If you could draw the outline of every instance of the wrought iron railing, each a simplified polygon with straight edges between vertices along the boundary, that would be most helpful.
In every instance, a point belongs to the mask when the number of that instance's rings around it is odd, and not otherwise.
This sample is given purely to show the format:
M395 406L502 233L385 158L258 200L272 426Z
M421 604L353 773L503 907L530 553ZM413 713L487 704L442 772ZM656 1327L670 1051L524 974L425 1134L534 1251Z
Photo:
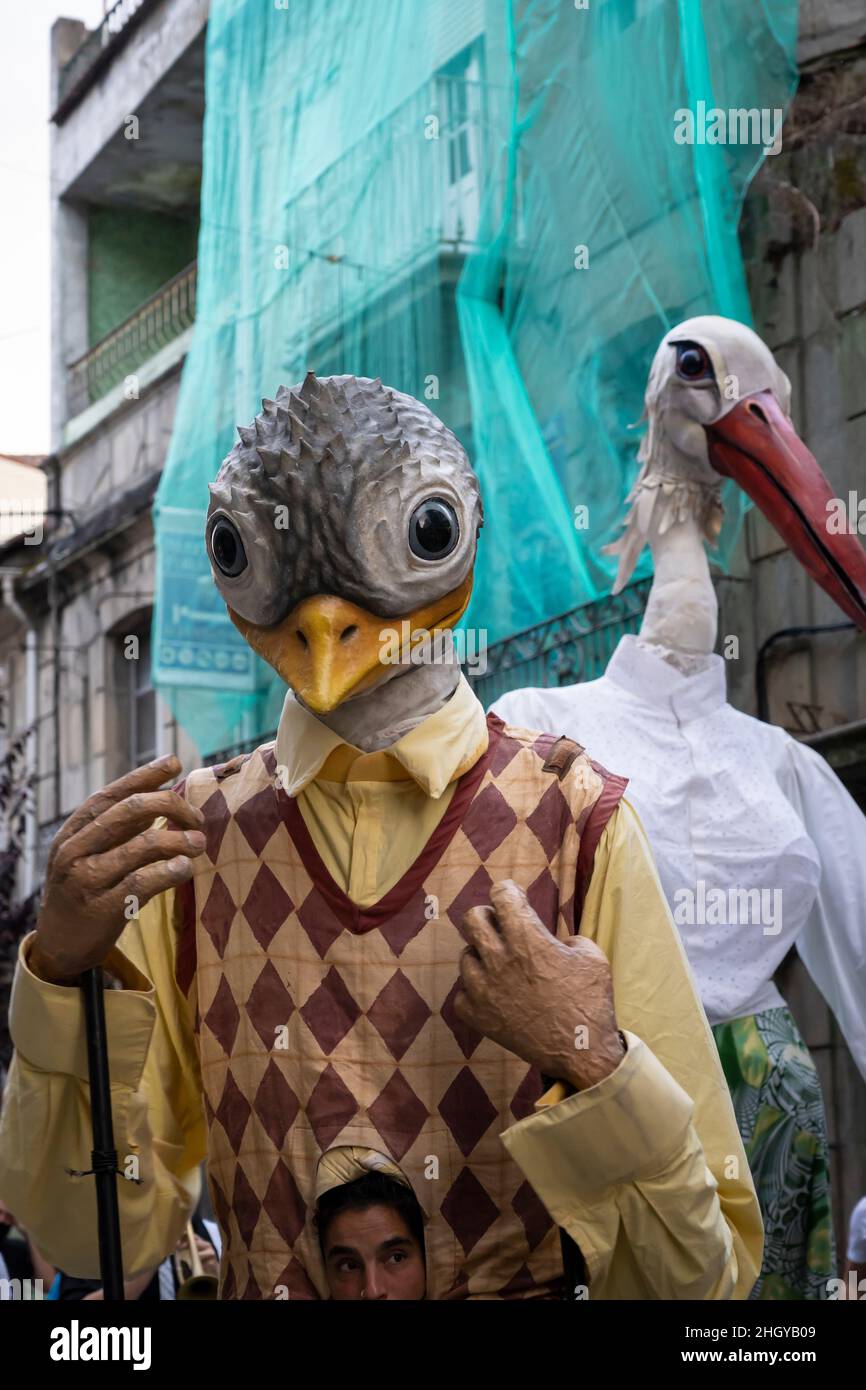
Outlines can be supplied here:
M143 303L122 323L68 367L68 408L70 416L78 413L136 371L162 347L192 325L195 317L196 289L196 262L192 262L165 284Z
M100 23L88 36L60 71L58 79L58 105L53 117L56 122L62 120L98 72L110 61L115 51L125 42L134 26L132 21L141 22L147 9L152 8L156 0L117 0Z
M593 680L603 673L615 647L623 635L637 631L645 608L652 580L644 579L627 586L619 593L583 605L492 645L486 652L486 669L476 676L470 670L466 673L481 703L487 707L506 692L516 688L557 686Z
M619 595L606 597L580 606L546 622L520 632L487 648L485 672L476 676L465 670L474 690L485 709L509 690L527 687L547 687L589 681L602 675L621 636L638 631L653 580L644 579L627 586ZM271 731L213 753L204 759L205 765L222 763L273 739L276 731Z

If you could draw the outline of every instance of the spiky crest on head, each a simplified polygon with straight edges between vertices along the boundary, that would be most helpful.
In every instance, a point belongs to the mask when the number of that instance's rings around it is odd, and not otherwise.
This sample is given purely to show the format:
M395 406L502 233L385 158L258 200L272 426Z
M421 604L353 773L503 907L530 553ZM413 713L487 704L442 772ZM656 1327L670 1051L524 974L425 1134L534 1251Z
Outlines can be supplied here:
M284 500L300 486L315 488L324 484L332 495L352 497L357 469L363 468L364 485L387 477L397 482L399 473L427 460L466 474L468 484L478 489L465 452L453 433L422 403L373 379L346 375L318 378L312 371L295 387L280 386L273 400L263 399L262 410L249 427L238 426L239 440L224 461L210 494L222 505L236 504L242 497L267 506Z

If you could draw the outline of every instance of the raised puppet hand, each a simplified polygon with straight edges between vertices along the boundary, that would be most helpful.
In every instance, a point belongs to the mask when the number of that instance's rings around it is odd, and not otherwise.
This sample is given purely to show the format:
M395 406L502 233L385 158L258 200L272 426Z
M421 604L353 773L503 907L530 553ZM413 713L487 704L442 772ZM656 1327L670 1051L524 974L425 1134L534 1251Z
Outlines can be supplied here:
M176 757L165 757L129 773L86 800L61 827L52 845L48 862L43 903L37 918L36 934L28 962L34 972L49 983L72 983L82 971L102 964L127 923L128 899L135 898L138 908L159 893L191 878L193 859L203 851L206 841L201 829L204 815L172 790L158 790L164 781L178 776L182 768ZM167 816L174 828L155 829L153 821Z
M491 886L492 906L472 908L464 917L464 928L470 942L462 956L460 970L462 988L455 1001L455 1012L467 1024L536 1067L547 1077L567 1082L578 1090L586 1089L613 1072L625 1052L616 1024L610 966L601 948L580 935L563 942L551 934L529 904L525 892L508 879Z

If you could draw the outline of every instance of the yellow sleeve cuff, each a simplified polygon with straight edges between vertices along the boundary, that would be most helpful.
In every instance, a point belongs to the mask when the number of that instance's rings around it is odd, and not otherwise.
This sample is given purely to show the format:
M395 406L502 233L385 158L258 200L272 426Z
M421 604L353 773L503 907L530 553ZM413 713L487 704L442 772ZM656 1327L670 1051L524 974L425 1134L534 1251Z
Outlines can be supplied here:
M563 1225L573 1211L572 1202L613 1185L646 1179L665 1169L685 1143L694 1103L641 1039L626 1031L627 1052L616 1070L596 1085L538 1111L505 1130L501 1140L557 1224Z
M22 1058L31 1066L45 1072L69 1075L86 1083L89 1079L82 994L78 986L54 985L37 977L28 967L27 960L34 936L32 932L21 943L10 1004L9 1027L11 1038ZM121 982L123 989L104 992L111 1083L138 1090L156 1017L155 990L150 980L115 947L106 959L105 968Z

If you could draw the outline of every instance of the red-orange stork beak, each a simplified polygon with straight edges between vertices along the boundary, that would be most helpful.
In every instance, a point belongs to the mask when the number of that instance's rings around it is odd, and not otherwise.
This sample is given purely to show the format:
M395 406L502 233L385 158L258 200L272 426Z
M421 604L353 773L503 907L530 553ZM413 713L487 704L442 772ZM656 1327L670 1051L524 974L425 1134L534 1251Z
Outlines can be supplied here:
M719 421L706 427L710 463L719 473L734 480L749 495L792 550L805 569L859 628L866 631L866 555L855 533L830 531L828 524L834 499L829 483L811 452L806 448L770 390L763 390L743 399Z

